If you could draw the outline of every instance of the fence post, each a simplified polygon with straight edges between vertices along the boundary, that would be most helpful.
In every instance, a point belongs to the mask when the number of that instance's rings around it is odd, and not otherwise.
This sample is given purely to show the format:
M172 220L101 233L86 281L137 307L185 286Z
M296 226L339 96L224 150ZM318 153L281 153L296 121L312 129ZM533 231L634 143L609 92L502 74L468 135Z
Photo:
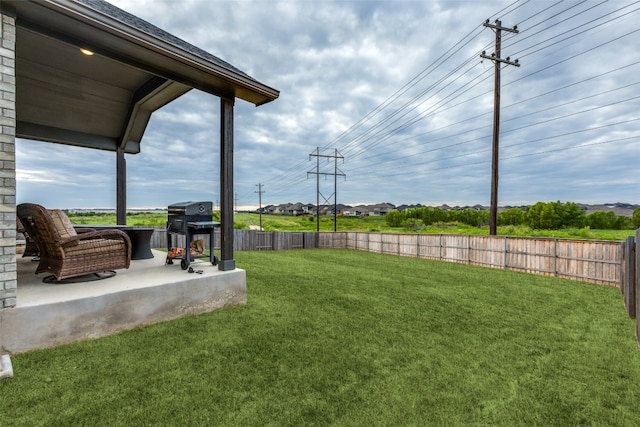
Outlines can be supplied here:
M504 269L507 270L509 266L508 257L508 236L504 236Z
M558 277L558 270L557 266L558 254L557 246L558 242L557 238L554 238L554 277Z
M632 318L636 318L636 245L634 236L629 236L625 241L623 247L623 255L624 259L621 286L622 293L624 297L624 301L628 314Z
M631 259L629 255L629 250L628 239L623 241L621 247L620 276L620 281L619 288L624 300L625 308L627 308L627 291L631 279L628 274L629 267L629 263ZM635 266L635 258L634 261L633 259Z
M640 229L636 230L635 249L635 268L636 274L634 282L635 301L636 317L636 337L639 347L640 345L640 284L640 275L636 273L640 270L640 256L637 255L640 254L640 248L638 247L640 244Z

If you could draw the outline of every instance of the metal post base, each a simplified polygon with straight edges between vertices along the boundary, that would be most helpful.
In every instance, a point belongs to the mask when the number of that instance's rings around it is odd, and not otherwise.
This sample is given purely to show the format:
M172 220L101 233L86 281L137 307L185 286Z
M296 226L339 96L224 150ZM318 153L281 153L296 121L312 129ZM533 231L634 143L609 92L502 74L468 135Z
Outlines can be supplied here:
M235 260L219 260L218 263L218 269L222 271L228 271L233 270L236 268L236 264Z

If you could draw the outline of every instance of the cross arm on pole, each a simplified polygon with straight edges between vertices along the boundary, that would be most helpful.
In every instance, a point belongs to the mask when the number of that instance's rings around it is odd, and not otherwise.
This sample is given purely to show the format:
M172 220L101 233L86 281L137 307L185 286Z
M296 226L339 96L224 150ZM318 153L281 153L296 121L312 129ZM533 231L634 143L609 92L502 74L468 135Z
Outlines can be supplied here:
M485 54L487 53L484 50L480 56L482 58L491 60L497 62L515 66L518 67L520 66L519 60L517 58L515 61L511 61L509 56L505 59L499 58L494 54L490 55Z
M519 33L519 32L516 25L513 27L503 27L500 20L495 20L495 24L491 24L489 19L487 19L483 24L483 26L494 29L498 30L511 32L516 34Z

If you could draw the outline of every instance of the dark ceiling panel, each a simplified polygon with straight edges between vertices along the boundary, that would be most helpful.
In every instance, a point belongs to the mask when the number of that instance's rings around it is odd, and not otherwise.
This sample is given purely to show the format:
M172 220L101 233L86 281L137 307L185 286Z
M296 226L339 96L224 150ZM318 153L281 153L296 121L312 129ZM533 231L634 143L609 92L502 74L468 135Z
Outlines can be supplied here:
M239 98L259 105L277 98L280 92L262 84L229 64L101 0L1 0L0 7L6 12L16 15L16 114L18 123L16 136L109 150L124 148L125 152L137 153L151 113L194 88L225 98ZM94 56L87 56L80 53L80 47L92 49Z

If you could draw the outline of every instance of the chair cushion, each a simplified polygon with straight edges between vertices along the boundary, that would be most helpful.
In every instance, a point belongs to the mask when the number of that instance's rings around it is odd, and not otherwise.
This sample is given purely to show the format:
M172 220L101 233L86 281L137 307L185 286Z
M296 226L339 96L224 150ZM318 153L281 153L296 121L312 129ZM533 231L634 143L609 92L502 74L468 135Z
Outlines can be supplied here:
M97 254L102 254L106 256L114 255L114 253L126 251L126 247L123 240L105 239L91 239L87 240L80 240L78 245L66 250L66 254L70 256L87 256Z
M56 228L62 239L66 239L68 238L78 236L72 224L69 219L63 211L58 209L48 209L49 212Z

